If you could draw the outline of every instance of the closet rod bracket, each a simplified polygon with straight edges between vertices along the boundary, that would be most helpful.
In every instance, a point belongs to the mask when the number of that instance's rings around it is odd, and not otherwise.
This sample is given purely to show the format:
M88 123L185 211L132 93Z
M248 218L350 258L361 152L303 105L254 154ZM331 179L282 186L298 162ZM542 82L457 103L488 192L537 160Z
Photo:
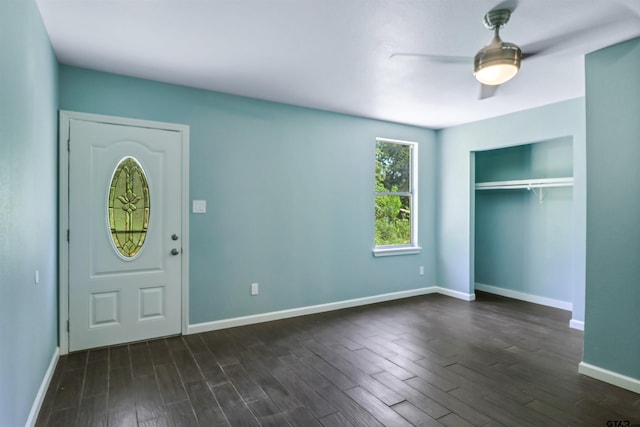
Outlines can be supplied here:
M542 204L544 198L543 187L539 187L537 192L535 188L530 185L529 184L528 190L531 191L538 196L539 203Z

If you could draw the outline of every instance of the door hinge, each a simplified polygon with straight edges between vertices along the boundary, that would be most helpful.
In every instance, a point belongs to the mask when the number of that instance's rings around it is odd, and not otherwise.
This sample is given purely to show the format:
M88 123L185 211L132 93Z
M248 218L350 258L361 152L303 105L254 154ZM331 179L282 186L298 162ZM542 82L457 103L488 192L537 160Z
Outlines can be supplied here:
M70 135L67 141L67 151L70 152Z
M70 231L68 228L67 233L67 237L66 235L67 239L67 242L71 241L70 240Z
M66 324L66 328L67 332L70 332L70 320L67 320Z

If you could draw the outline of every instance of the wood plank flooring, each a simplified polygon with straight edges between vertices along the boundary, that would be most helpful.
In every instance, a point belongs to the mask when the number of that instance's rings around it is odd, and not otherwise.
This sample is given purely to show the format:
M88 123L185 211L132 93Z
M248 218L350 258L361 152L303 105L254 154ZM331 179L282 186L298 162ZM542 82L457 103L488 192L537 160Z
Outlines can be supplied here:
M37 420L37 426L301 426L577 426L640 425L640 395L577 374L582 352L582 332L569 329L569 312L477 292L477 301L470 303L439 295L430 295L249 326L74 353L61 357ZM624 421L628 424L606 424L611 421Z

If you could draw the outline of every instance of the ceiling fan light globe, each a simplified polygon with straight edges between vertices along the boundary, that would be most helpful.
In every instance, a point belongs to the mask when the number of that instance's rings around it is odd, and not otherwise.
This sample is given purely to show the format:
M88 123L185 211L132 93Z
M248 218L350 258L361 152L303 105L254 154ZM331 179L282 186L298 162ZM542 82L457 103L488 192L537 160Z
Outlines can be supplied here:
M478 70L475 74L476 79L481 83L487 85L500 85L512 79L518 73L518 68L512 64L495 64Z
M500 42L487 45L477 53L474 59L474 75L479 82L486 85L499 85L508 81L516 75L520 66L522 56L520 48L516 44Z

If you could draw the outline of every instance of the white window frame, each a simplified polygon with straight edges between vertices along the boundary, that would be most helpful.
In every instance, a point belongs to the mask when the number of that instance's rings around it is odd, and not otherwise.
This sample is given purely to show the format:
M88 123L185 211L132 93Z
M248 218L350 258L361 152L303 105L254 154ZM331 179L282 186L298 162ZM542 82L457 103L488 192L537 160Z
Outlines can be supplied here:
M411 244L375 246L375 217L374 220L374 240L373 255L377 257L420 253L422 249L418 243L418 159L418 142L400 140L385 138L376 138L376 145L380 142L406 145L410 147L410 191L406 192L375 192L374 199L374 208L375 206L375 198L380 195L388 195L409 196L411 200ZM376 160L374 154L374 168Z

